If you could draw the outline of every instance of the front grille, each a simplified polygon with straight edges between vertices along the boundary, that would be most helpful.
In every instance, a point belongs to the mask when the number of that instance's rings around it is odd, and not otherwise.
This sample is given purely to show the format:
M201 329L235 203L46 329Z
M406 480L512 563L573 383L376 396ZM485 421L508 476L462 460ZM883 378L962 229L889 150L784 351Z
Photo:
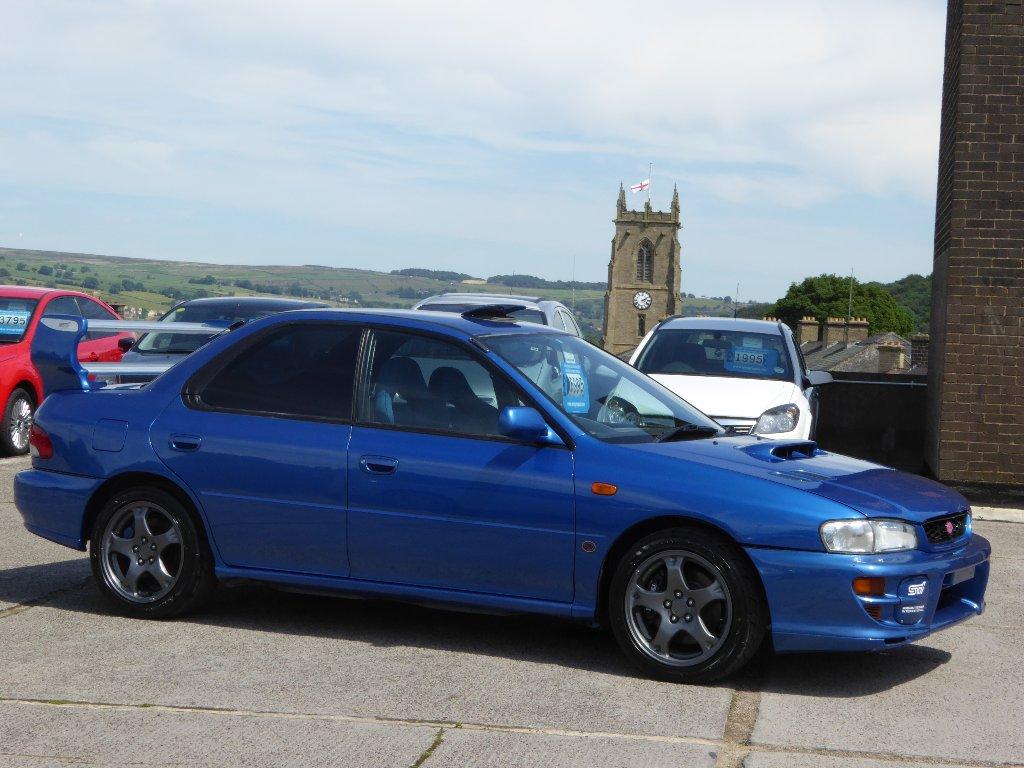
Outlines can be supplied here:
M752 425L732 425L731 428L734 434L743 435L749 434L752 428Z
M963 536L966 530L969 512L964 511L956 514L933 518L923 522L924 529L929 542L933 544L939 544L955 540Z

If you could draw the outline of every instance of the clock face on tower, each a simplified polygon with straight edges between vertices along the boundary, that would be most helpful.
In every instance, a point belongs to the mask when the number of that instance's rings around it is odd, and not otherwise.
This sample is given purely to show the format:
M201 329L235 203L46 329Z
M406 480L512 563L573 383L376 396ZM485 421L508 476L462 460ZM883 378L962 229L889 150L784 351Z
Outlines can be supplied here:
M637 291L633 298L633 305L640 310L646 310L652 305L652 296L646 291Z

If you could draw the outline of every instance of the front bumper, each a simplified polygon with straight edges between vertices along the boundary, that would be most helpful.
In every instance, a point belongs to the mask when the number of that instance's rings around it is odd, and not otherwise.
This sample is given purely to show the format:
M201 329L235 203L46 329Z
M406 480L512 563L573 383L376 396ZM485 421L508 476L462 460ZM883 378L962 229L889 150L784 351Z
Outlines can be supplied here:
M989 573L990 543L976 533L965 543L944 552L917 551L874 555L844 555L822 552L751 548L746 550L762 577L770 608L773 643L778 652L819 651L863 651L878 650L917 640L982 612ZM853 593L852 580L858 577L882 577L885 581L884 597L861 597Z
M14 483L14 502L24 519L25 527L32 533L72 548L84 550L83 526L86 508L89 500L102 483L102 479L32 469L20 472L16 475Z

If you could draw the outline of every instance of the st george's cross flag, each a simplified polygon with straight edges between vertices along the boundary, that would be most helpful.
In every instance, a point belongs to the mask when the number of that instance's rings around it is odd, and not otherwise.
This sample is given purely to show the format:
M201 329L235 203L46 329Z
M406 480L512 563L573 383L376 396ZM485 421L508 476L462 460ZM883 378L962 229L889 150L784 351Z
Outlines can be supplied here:
M630 189L632 193L636 193L641 192L647 189L650 185L650 178L649 178L631 186Z

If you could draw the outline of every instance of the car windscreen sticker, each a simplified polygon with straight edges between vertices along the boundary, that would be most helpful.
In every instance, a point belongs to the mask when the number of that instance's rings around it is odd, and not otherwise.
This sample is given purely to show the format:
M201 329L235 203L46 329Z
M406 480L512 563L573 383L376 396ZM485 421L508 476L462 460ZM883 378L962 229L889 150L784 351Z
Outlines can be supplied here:
M2 310L0 313L0 335L10 335L21 336L25 331L31 314L29 311L15 310Z
M779 354L778 350L742 346L732 348L726 357L723 367L730 372L768 376L772 374L778 362Z
M580 364L576 360L576 356L566 352L562 366L563 406L564 410L569 413L588 413L590 408L589 388L587 378Z

